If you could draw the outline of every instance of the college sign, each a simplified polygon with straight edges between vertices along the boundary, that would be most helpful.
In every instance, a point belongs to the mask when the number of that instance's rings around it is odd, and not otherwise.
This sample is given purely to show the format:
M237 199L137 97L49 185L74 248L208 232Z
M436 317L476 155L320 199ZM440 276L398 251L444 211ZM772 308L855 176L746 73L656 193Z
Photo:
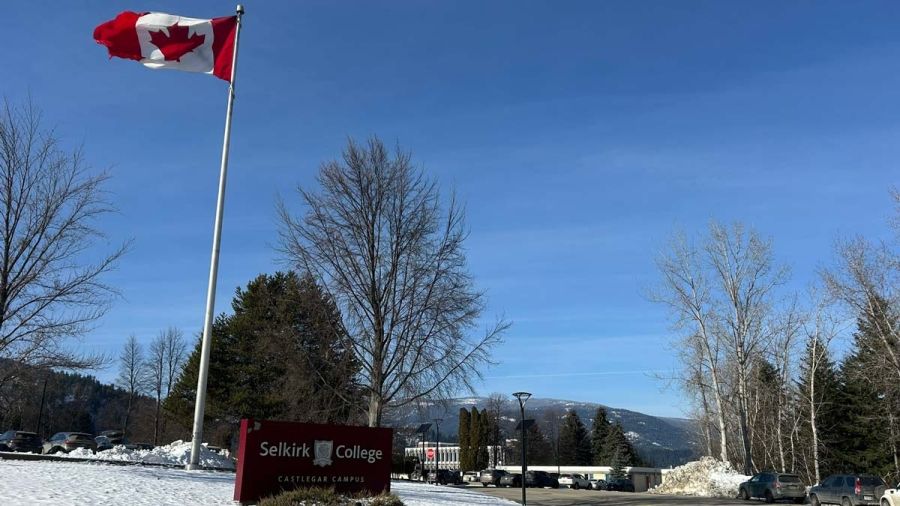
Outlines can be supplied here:
M392 429L313 424L245 419L241 421L240 441L234 495L234 500L246 503L289 489L311 487L333 487L336 491L352 493L366 491L376 494L390 489Z

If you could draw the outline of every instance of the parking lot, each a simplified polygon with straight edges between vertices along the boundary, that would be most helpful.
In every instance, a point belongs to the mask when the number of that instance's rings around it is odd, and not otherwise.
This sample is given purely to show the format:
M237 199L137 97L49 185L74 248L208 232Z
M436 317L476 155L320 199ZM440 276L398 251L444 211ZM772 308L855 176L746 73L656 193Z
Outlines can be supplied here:
M735 499L721 499L658 495L643 493L632 493L599 491L573 490L564 488L556 489L538 489L528 488L527 493L527 501L529 505L540 506L575 506L598 505L634 506L655 505L708 505L715 506L745 505L749 503ZM521 489L488 487L484 488L478 487L478 491L494 496L512 500L519 502L521 498Z

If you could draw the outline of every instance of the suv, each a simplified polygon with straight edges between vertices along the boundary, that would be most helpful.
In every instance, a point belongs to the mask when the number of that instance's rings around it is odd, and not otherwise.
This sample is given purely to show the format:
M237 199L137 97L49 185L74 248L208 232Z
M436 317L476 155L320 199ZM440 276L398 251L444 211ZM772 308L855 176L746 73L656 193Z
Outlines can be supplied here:
M479 481L485 488L489 485L493 485L496 487L500 487L500 481L503 476L508 474L506 471L494 469L488 469L482 471L480 475Z
M565 486L576 490L580 488L591 490L591 483L583 474L561 474L558 480L560 486Z
M60 452L67 453L77 448L87 448L96 454L97 445L91 435L86 433L72 432L61 432L55 434L47 441L43 445L43 453L48 454L52 454Z
M32 432L28 432L11 430L0 435L0 451L15 452L24 452L41 453L42 447L42 442L39 436Z
M551 477L547 472L541 471L526 471L525 478L525 483L526 487L542 488L546 487L553 488L559 488L559 481L555 478Z
M809 498L811 506L818 506L823 503L840 504L844 506L870 505L879 506L879 491L883 489L885 484L880 477L870 475L852 474L831 475L818 485L811 488L809 492Z
M740 484L739 489L739 498L746 500L753 498L763 498L769 503L779 500L788 499L802 505L806 497L806 489L798 475L773 472L763 472L755 475L749 480Z
M895 488L885 490L881 500L881 506L900 506L900 484L899 482Z

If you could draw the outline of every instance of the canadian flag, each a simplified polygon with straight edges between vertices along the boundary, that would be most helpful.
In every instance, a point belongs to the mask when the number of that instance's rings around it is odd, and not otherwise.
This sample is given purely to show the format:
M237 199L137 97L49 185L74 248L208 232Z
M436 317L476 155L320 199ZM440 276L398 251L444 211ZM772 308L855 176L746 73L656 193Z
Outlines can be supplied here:
M212 74L219 78L230 82L233 62L235 32L237 23L237 16L208 19L197 19L161 13L138 13L127 11L121 13L114 19L97 26L93 34L96 42L107 47L110 56L136 60L148 67L156 69L163 68Z

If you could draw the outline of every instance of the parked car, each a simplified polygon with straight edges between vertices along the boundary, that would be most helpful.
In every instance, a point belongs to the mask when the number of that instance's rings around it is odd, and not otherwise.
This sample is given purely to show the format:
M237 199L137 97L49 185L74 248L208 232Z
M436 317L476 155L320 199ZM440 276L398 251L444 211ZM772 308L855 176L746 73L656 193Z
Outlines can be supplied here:
M93 438L90 434L77 432L60 432L55 434L43 444L43 454L52 454L62 452L67 453L77 448L84 448L89 449L95 453L97 449L97 445Z
M607 484L606 480L602 479L591 479L590 482L592 490L607 490Z
M560 484L558 480L549 475L549 473L542 471L526 471L525 480L526 487L539 488L543 488L547 487L552 488L559 488Z
M464 483L471 483L479 481L479 474L475 472L471 471L468 471L463 473L462 480Z
M739 485L739 498L746 500L753 498L764 498L768 504L779 500L791 500L798 504L802 504L806 498L806 488L798 475L773 472L763 472L755 475L749 480Z
M440 469L435 473L430 473L430 478L434 480L437 484L445 485L452 484L461 484L462 482L459 472L444 469Z
M893 488L885 490L882 496L880 506L900 506L900 482Z
M521 487L521 474L517 473L506 473L500 477L497 486L500 487Z
M488 469L482 471L479 478L480 483L485 487L489 485L493 485L496 487L500 487L500 481L502 477L508 474L506 471L494 469Z
M583 474L560 474L558 481L559 486L568 487L572 489L591 489L591 483Z
M15 452L22 452L41 453L42 447L42 441L36 433L22 431L10 430L0 435L0 451Z
M866 505L879 506L879 487L884 487L884 481L879 477L870 475L854 474L840 474L827 477L821 484L812 487L809 491L809 501L812 506L818 506L823 503L838 504L845 506L857 506Z
M108 450L113 448L114 446L110 440L107 436L102 436L102 435L94 438L96 445L96 451L99 452Z
M609 481L607 485L606 490L612 491L631 492L635 491L634 485L632 481L628 479L623 479L614 479Z

